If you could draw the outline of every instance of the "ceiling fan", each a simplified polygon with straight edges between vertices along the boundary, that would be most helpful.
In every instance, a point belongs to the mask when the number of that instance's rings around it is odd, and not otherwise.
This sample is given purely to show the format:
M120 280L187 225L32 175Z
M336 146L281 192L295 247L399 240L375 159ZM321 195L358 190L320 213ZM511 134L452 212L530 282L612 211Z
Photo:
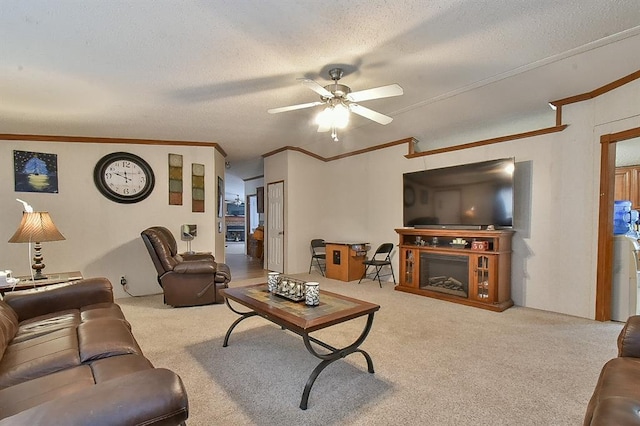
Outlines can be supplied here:
M343 77L343 68L334 68L329 71L329 76L335 82L324 87L313 80L304 78L298 79L302 84L320 95L320 101L269 109L268 113L273 114L318 106L326 105L325 109L315 118L318 125L318 132L326 132L331 130L334 141L338 141L337 130L345 127L348 123L350 111L354 113L383 125L389 124L393 118L362 106L358 102L402 95L404 90L397 84L388 85L354 92L347 86L337 82Z

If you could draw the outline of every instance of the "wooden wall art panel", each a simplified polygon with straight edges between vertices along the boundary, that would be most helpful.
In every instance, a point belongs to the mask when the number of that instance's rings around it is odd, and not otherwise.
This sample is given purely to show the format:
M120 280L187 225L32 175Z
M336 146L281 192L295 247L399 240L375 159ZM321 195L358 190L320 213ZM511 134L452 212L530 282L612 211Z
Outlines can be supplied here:
M192 163L192 212L205 212L205 166L202 164Z
M169 205L183 205L183 156L178 154L168 154L169 180Z

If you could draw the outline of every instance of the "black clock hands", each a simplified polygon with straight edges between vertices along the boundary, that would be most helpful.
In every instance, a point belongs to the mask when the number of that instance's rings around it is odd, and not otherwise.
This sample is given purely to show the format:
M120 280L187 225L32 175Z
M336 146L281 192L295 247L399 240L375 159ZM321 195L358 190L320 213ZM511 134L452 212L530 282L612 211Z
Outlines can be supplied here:
M121 177L125 179L126 182L127 180L127 182L132 180L132 179L126 176L126 172L125 170L124 175L116 172L113 172L113 174L114 174Z

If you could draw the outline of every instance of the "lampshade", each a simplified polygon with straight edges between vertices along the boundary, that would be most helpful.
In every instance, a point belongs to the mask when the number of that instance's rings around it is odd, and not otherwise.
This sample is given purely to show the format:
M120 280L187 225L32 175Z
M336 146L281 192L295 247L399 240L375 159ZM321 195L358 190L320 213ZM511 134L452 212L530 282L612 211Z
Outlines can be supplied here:
M23 212L22 220L17 230L8 242L13 243L36 242L43 242L65 240L65 238L56 227L51 218L48 212Z

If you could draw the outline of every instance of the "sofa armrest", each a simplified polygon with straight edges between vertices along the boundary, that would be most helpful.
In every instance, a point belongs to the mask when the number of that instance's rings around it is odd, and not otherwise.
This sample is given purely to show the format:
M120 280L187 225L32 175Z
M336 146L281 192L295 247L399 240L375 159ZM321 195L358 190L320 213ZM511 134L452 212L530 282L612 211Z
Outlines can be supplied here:
M231 281L231 273L230 269L228 265L224 263L218 263L217 266L216 277L215 281L218 282L227 283Z
M215 274L217 268L217 264L210 259L201 259L197 260L186 260L177 264L173 269L173 272L181 274Z
M87 278L67 285L46 287L25 291L10 293L6 294L4 299L18 315L19 321L54 312L72 309L77 309L88 305L107 302L114 303L112 286L107 278Z
M188 402L187 395L180 377L169 370L160 368L141 371L97 384L88 389L60 397L0 420L0 426L15 425L43 425L47 424L104 426L111 425L178 425L186 421L188 414Z
M640 358L640 315L639 315L629 317L618 337L618 357L631 357Z
M183 260L187 261L198 260L204 260L215 261L215 257L212 254L208 253L192 253L194 254L186 253L181 253L180 255L182 256Z

